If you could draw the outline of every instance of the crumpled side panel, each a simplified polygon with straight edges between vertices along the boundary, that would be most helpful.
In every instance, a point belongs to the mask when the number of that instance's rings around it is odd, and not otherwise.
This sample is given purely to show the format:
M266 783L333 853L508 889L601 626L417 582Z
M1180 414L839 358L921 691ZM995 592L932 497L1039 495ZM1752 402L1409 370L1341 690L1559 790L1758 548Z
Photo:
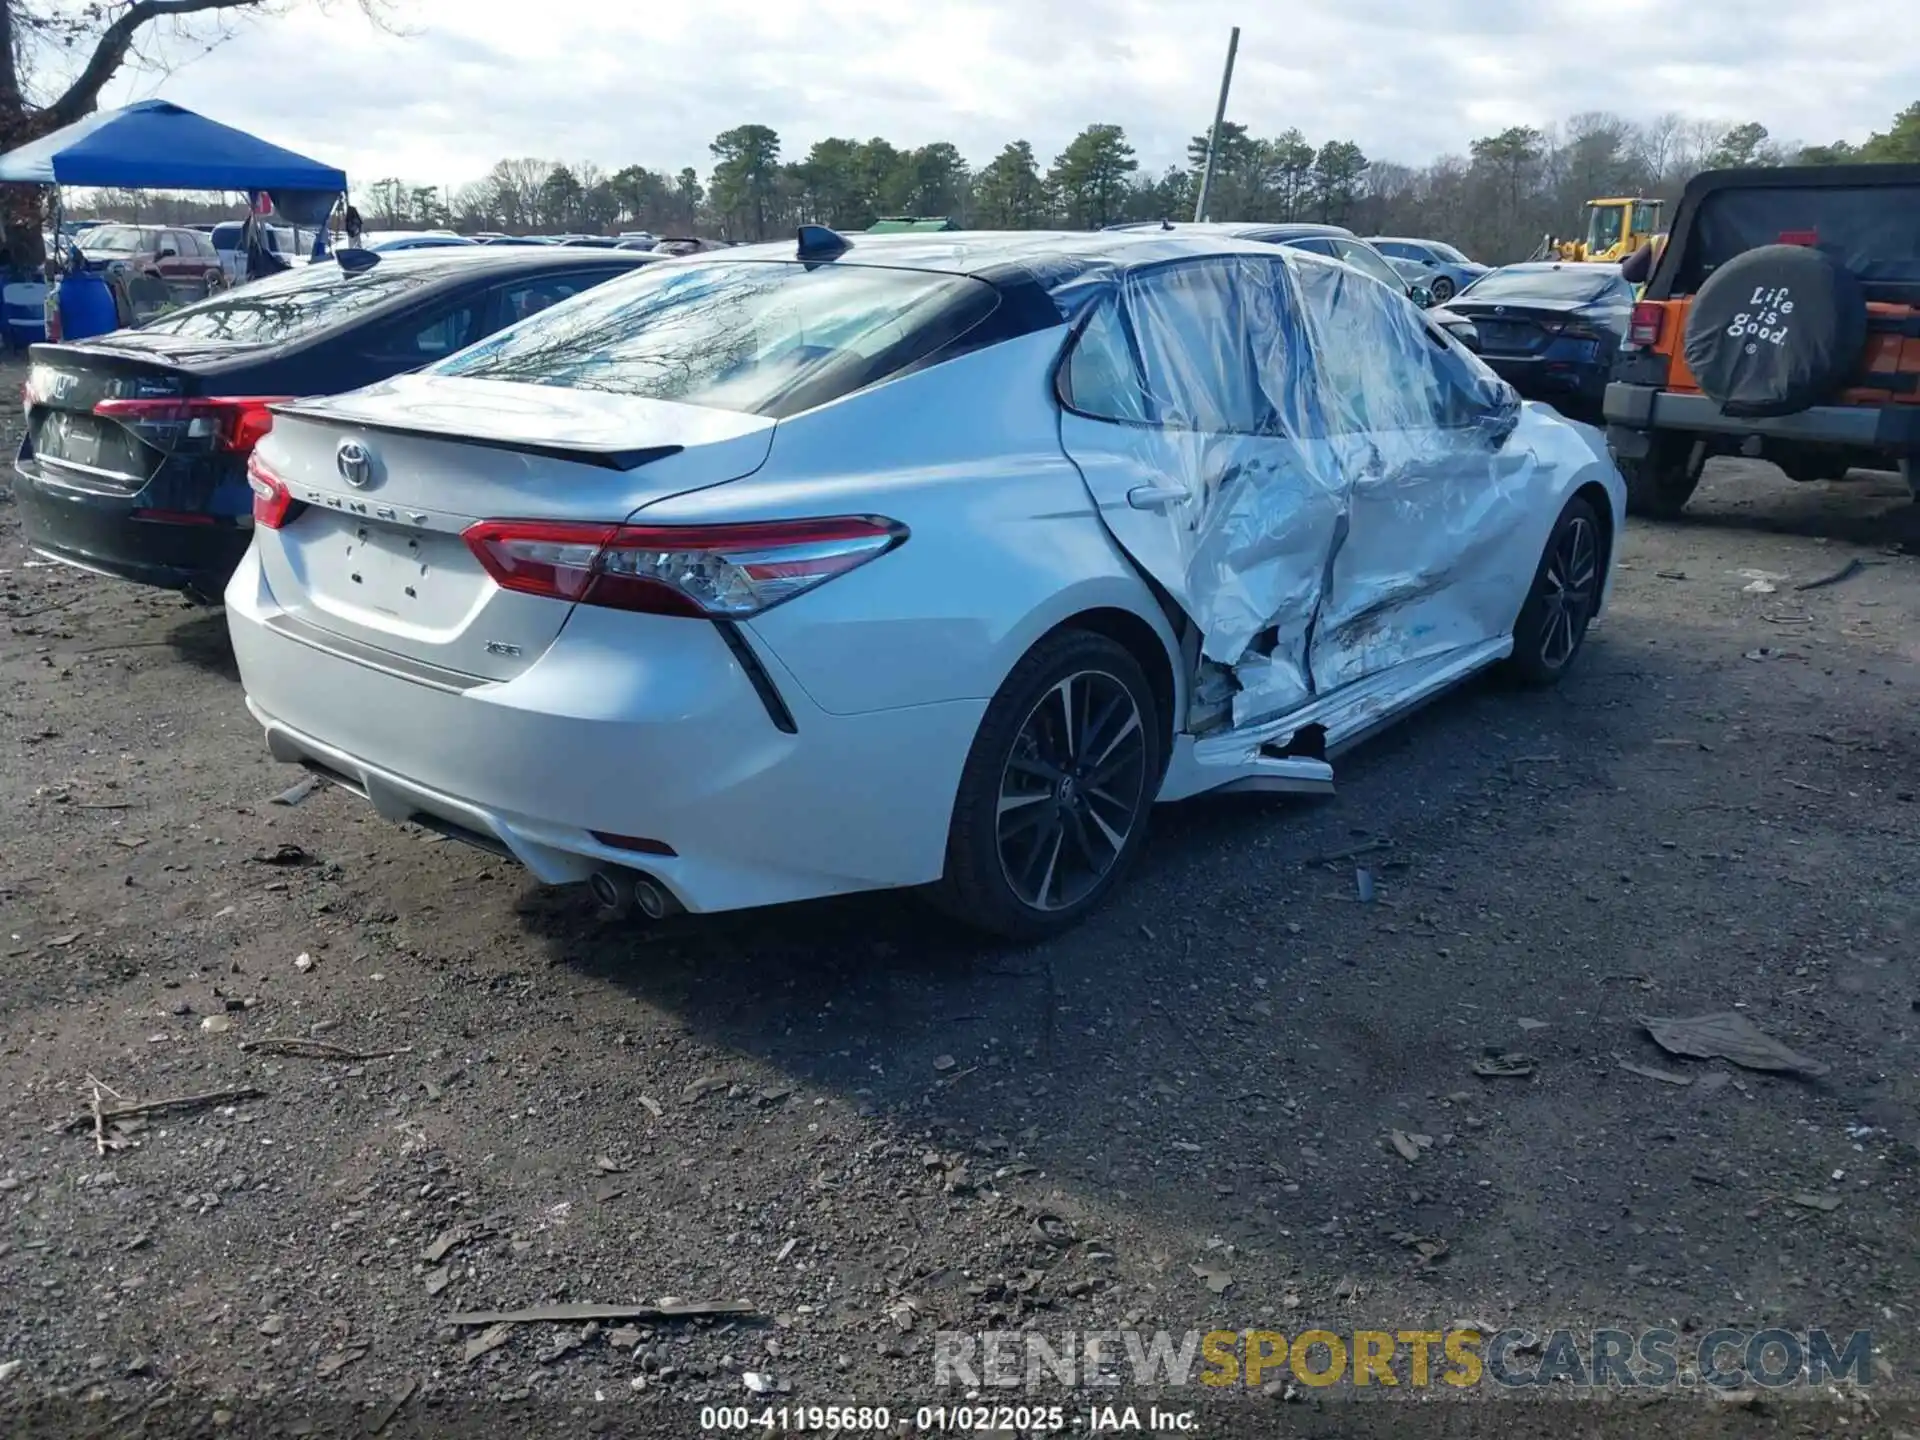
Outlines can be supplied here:
M1513 391L1394 292L1352 268L1289 249L1122 270L1116 279L1084 275L1059 297L1070 311L1113 305L1099 381L1081 396L1079 356L1068 365L1069 405L1089 416L1109 411L1123 422L1063 431L1120 542L1178 598L1203 633L1203 656L1236 669L1235 724L1271 717L1398 664L1495 638L1510 629L1553 518L1544 495L1558 488L1567 459L1511 440L1522 413ZM1141 392L1129 410L1115 399L1129 365ZM1146 489L1168 498L1151 508L1138 503ZM1095 340L1097 313L1081 342Z

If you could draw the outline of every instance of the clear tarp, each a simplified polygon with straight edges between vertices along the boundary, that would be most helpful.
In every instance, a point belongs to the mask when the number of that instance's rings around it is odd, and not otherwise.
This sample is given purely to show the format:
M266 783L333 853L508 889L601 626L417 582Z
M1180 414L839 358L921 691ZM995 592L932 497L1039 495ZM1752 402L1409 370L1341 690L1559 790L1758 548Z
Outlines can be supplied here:
M1080 330L1062 370L1063 437L1121 544L1183 608L1200 631L1203 660L1234 671L1233 723L1251 724L1400 665L1510 633L1516 596L1526 594L1569 470L1607 465L1600 435L1524 408L1513 390L1397 293L1345 265L1295 251L1250 245L1200 259L1181 246L1179 265L1116 263L1084 270L1053 291Z

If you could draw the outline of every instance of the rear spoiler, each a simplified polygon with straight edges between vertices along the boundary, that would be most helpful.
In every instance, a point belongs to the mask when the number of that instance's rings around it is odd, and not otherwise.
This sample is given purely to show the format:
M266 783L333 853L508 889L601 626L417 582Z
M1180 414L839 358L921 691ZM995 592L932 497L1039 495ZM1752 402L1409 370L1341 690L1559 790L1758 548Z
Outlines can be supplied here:
M427 427L337 417L302 400L270 407L273 413L335 425L349 424L364 431L420 438L450 440L463 444L627 472L683 452L684 446L678 444L617 449L569 446L472 435Z

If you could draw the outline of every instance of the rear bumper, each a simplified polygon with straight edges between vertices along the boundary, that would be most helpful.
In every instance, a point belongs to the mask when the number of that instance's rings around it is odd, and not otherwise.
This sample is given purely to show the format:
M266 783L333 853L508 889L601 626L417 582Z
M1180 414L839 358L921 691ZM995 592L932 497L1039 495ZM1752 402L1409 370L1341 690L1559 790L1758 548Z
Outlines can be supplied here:
M1646 432L1665 430L1782 440L1880 452L1900 457L1920 456L1920 405L1862 406L1817 406L1793 415L1758 419L1726 416L1715 401L1703 395L1671 393L1649 386L1615 382L1606 387L1603 412L1618 453L1635 457L1646 453Z
M78 490L45 481L29 465L17 465L15 491L27 542L38 554L99 574L161 588L192 590L211 597L219 595L252 541L252 529L221 516L206 516L207 523L176 523L139 518L137 513L148 503L144 495L116 496Z
M1607 386L1607 367L1600 361L1565 361L1548 356L1534 357L1512 357L1483 354L1481 358L1496 373L1529 398L1551 399L1572 396L1598 404Z
M782 731L719 630L698 621L578 609L550 649L515 680L456 688L425 684L304 642L273 623L282 614L250 554L227 591L229 627L247 701L277 759L327 770L367 798L382 817L449 829L510 854L546 883L579 882L607 865L649 873L690 912L716 911L930 882L942 873L953 796L986 702L953 702L840 717L820 711L763 646L756 653L792 714L793 732ZM660 841L675 853L663 857L601 842L594 833Z

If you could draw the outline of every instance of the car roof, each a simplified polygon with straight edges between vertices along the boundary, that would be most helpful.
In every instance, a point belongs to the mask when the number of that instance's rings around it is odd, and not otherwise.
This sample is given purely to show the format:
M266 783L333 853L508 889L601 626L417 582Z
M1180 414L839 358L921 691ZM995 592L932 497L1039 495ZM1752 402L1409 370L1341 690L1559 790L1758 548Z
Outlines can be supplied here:
M1602 272L1618 275L1621 269L1620 264L1609 262L1577 261L1529 261L1518 262L1497 268L1494 273L1511 272L1533 273L1565 270L1587 272Z
M449 278L497 272L564 270L612 261L642 264L663 259L643 252L597 251L583 255L581 248L564 249L544 246L496 246L475 245L426 248L379 253L378 269L396 268L404 274L444 270ZM330 257L319 264L333 263Z
M1377 245L1383 243L1392 243L1428 246L1436 246L1444 243L1420 237L1389 235L1376 235L1365 237L1369 242Z
M1081 276L1103 270L1133 268L1179 259L1231 254L1271 255L1271 244L1238 234L1238 226L1191 225L1162 228L1086 231L963 231L880 234L860 232L844 237L848 246L833 261L972 276L1001 285L1030 280L1051 292ZM734 247L697 256L682 257L681 264L799 259L796 242L790 241Z

